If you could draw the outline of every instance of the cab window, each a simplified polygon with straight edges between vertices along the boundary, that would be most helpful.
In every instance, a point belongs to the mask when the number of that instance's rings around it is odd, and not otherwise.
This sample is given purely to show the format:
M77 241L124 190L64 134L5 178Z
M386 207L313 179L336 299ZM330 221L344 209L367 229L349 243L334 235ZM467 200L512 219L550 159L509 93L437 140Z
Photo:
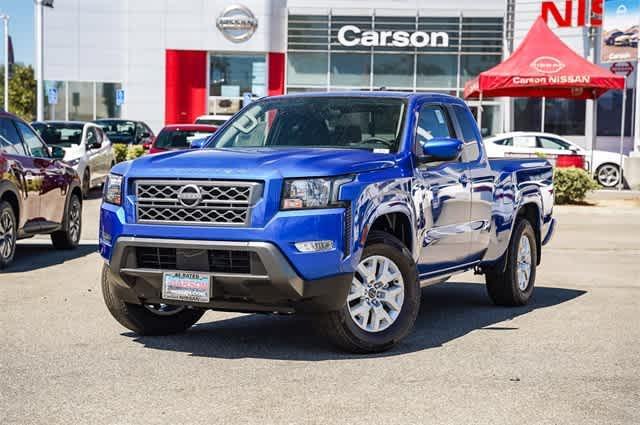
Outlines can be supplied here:
M27 148L29 155L33 157L44 158L48 158L50 157L48 149L46 146L29 126L17 120L16 124L19 132L21 133L23 141Z
M432 139L437 138L455 137L453 129L448 115L444 109L436 105L425 105L420 109L416 131L416 141L422 145Z
M467 109L454 104L453 108L457 120L461 130L464 144L462 155L463 162L470 162L477 161L480 157L480 150L478 146L478 139L475 129L475 119Z

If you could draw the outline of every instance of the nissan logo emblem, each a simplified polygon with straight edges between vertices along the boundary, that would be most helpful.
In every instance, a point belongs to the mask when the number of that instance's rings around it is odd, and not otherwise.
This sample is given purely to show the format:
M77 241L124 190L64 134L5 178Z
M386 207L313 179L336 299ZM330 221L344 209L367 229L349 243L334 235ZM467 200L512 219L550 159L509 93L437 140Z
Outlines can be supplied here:
M202 199L202 195L199 187L195 185L191 184L185 186L180 189L177 196L180 203L181 204L186 207L193 207L198 206Z
M258 25L258 21L250 10L246 6L240 5L231 5L224 9L217 19L216 24L217 27L228 40L238 43L248 40L255 32Z

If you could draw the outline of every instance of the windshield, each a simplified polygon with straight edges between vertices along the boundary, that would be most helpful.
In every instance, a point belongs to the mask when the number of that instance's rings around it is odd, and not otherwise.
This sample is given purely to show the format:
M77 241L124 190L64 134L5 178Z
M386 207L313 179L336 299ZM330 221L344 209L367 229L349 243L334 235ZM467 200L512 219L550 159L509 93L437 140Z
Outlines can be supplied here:
M400 138L402 118L405 107L405 100L396 98L367 97L319 97L294 97L264 100L255 103L234 117L231 123L215 135L214 147L221 148L266 147L316 147L379 150L383 152L396 152Z
M188 131L178 130L174 131L168 130L164 130L159 134L154 147L165 149L183 149L190 148L192 140L205 138L214 133L214 131Z
M135 130L136 126L135 122L130 121L110 120L102 120L94 122L103 128L108 137L114 141L133 140L135 134Z
M70 147L73 145L80 145L82 138L82 134L84 125L80 123L35 123L31 126L36 130L47 145L54 145L64 147Z

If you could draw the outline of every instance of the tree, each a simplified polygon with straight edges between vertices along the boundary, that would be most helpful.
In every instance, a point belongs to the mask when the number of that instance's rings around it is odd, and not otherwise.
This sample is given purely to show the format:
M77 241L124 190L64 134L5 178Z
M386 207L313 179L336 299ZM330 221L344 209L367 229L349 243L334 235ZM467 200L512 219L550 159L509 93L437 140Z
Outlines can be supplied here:
M14 64L12 77L9 81L9 111L29 122L34 119L36 111L36 84L33 68L29 65ZM0 106L4 106L4 67L0 67Z

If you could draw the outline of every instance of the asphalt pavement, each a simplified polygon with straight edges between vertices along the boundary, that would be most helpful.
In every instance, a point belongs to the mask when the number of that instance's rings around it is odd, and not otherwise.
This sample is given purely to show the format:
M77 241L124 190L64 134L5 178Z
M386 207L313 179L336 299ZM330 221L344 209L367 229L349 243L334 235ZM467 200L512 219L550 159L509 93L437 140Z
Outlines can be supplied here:
M337 352L311 330L309 318L208 312L193 329L182 335L167 337L137 337L114 321L103 304L99 281L100 259L96 252L98 199L85 201L83 243L76 252L55 252L44 237L20 242L15 264L0 276L0 424L455 424L640 424L640 202L622 202L592 207L556 207L559 224L556 237L544 250L532 304L521 308L503 308L490 305L481 278L468 273L455 276L450 282L424 289L421 309L414 333L390 352L371 356L358 356Z

